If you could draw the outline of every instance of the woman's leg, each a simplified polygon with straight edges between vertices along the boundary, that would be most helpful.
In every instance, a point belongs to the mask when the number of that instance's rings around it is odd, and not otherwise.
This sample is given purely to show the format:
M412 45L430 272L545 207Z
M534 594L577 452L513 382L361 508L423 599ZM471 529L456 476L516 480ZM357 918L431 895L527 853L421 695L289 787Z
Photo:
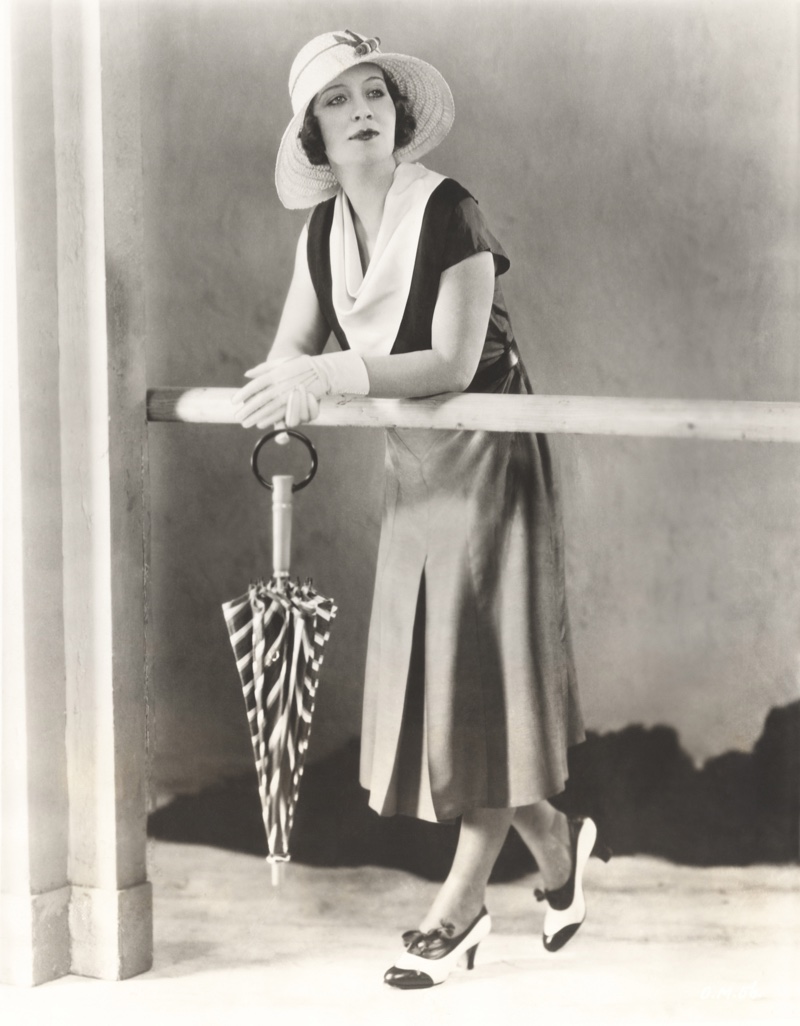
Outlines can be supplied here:
M485 902L485 891L491 871L502 847L510 824L516 829L536 860L546 888L555 889L562 886L570 876L572 861L567 817L544 799L535 804L514 809L476 809L464 814L453 864L447 878L419 927L424 931L434 929L444 922L452 923L457 934L467 927Z
M534 856L542 876L545 888L552 890L563 886L569 878L572 866L572 858L567 817L545 799L532 805L516 808L512 824Z
M515 809L474 809L463 815L456 852L450 872L427 914L420 925L422 931L427 932L445 923L453 925L455 936L464 931L476 917L485 901L485 891L491 871L502 847L515 813Z

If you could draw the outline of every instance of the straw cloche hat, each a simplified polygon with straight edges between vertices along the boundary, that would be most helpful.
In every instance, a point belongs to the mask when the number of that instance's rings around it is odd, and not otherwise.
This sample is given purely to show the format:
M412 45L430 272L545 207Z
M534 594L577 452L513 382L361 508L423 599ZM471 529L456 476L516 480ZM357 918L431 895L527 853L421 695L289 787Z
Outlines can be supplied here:
M382 53L377 37L362 37L350 29L318 35L300 50L290 69L289 89L294 115L282 138L276 162L276 187L282 203L289 209L308 208L335 195L340 186L328 165L314 166L308 160L299 138L308 105L323 88L344 70L361 63L372 63L387 70L409 102L409 108L417 125L409 143L395 151L396 160L406 162L417 160L437 146L449 132L454 116L454 103L450 89L442 75L431 65L417 58L397 53Z

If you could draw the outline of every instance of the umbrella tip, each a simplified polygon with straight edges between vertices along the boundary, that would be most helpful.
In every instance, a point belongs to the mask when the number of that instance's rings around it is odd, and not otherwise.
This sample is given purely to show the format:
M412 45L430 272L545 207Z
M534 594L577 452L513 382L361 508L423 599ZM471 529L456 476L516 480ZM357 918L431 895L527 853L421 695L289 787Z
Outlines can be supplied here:
M271 883L273 887L279 887L283 884L285 875L285 865L287 860L283 859L277 859L272 856L268 856L267 860L270 865L271 877Z

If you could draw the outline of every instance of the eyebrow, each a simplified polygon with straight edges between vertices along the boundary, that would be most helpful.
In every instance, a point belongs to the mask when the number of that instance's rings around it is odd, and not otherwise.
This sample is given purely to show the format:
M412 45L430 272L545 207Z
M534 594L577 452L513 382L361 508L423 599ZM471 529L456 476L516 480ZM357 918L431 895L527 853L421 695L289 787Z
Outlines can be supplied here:
M349 88L343 83L333 83L322 90L319 95L321 97L329 91L335 89L342 89ZM385 83L384 77L380 75L373 75L362 81L365 83L375 80Z

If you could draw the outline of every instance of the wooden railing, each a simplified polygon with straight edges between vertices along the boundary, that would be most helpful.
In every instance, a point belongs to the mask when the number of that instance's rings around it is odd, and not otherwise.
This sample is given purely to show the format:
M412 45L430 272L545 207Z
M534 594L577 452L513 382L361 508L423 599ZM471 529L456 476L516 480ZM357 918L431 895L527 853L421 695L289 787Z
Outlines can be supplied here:
M657 399L542 395L447 394L423 399L381 399L354 397L324 398L316 425L481 430L652 437L691 438L737 441L800 442L800 402ZM236 423L231 401L235 388L153 388L147 393L147 417L150 422L168 422L229 424Z

